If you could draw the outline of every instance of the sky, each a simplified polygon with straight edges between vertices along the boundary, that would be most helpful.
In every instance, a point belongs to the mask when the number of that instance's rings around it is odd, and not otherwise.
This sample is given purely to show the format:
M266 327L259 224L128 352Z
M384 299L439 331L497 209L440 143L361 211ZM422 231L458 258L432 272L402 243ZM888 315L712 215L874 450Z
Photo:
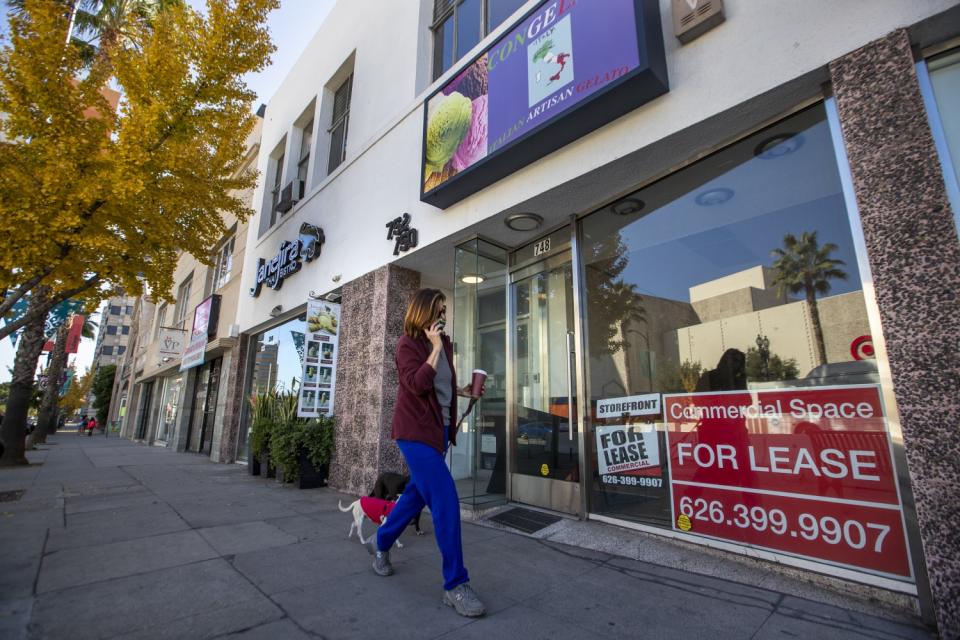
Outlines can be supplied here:
M262 72L248 75L245 79L249 88L256 92L258 98L252 106L254 110L262 103L268 102L305 47L319 28L336 0L281 0L280 8L272 12L268 19L268 25L276 50L273 55L271 65ZM0 341L0 382L8 381L10 377L9 367L13 367L15 351L8 337ZM95 339L83 339L76 360L78 375L84 373L92 362ZM207 0L188 0L189 4L200 11L204 9ZM0 24L0 33L7 31L5 18ZM6 15L6 2L0 0L0 7Z

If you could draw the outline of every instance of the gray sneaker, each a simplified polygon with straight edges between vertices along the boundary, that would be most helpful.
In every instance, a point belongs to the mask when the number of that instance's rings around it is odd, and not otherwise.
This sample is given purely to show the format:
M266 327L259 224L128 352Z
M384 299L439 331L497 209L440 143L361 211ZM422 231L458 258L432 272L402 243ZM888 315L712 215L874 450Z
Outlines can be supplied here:
M384 577L391 576L394 572L389 555L389 551L381 551L376 548L376 535L370 537L370 539L365 546L367 550L374 558L372 565L374 572L378 575Z
M443 603L454 608L458 614L467 617L476 617L483 616L486 612L485 607L468 583L463 583L453 589L444 591Z

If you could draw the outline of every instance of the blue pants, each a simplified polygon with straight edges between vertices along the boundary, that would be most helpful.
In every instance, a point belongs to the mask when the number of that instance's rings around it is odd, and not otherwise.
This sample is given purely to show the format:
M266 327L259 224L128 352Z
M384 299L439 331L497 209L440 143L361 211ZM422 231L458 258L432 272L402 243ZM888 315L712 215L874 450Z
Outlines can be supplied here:
M442 569L445 590L449 590L470 580L463 561L460 521L459 501L454 481L442 455L432 447L416 441L397 440L397 443L407 463L411 478L393 510L377 531L377 549L388 551L416 514L427 504L430 508L437 542L442 558Z

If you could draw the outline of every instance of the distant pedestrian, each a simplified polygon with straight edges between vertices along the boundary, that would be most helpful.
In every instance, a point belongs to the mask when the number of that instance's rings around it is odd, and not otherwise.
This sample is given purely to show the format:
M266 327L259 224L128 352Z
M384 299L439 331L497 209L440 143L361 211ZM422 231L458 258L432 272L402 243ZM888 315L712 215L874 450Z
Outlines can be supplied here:
M95 417L91 417L87 425L87 437L92 436L94 430L97 426L97 421Z
M88 425L88 421L87 414L81 414L80 421L77 427L77 431L78 435L82 435L82 434Z

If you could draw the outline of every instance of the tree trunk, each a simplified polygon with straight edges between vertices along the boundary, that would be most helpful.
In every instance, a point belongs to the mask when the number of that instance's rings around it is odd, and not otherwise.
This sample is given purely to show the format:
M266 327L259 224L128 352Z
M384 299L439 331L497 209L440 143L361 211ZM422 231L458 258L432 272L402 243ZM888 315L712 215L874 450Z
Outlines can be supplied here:
M55 344L47 374L47 383L38 416L37 429L40 441L45 441L47 434L52 434L56 432L58 421L58 404L60 384L60 380L67 361L66 344L72 319L68 317L59 328L56 337ZM34 442L38 441L35 437Z
M818 365L827 363L827 358L825 350L825 345L819 313L818 304L816 300L815 293L811 287L806 288L806 298L810 312L816 345L818 359L819 359Z
M34 387L36 367L44 342L45 317L25 327L20 337L16 356L7 405L7 412L0 427L0 443L3 449L0 459L0 467L28 464L24 454L27 418L29 406ZM35 303L45 304L45 292L35 292L31 305Z

